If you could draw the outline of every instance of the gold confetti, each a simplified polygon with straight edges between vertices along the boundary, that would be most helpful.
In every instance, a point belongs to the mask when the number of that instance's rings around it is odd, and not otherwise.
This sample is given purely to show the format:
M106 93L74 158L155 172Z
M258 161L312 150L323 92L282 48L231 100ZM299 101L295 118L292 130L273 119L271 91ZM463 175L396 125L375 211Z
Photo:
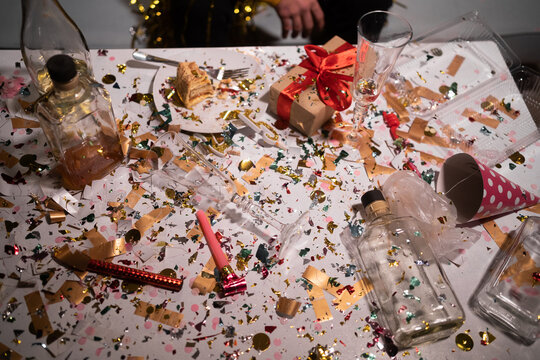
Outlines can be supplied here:
M486 111L493 111L495 109L495 105L490 101L485 101L481 103L481 108Z
M172 278L177 278L177 276L176 271L170 268L165 268L167 269L163 269L160 273L160 275L166 276Z
M251 169L251 168L256 165L249 159L243 159L245 160L241 160L238 166L238 169L241 171L247 171Z
M103 76L102 81L103 83L108 85L112 84L116 82L116 78L112 73L111 75L110 73Z
M267 334L261 333L256 333L258 334L254 335L252 340L253 342L253 348L261 352L265 351L266 350L270 347L271 341L270 343L270 339Z
M420 79L425 83L427 83L427 82L417 70L417 74Z
M489 345L490 344L496 339L495 336L488 331L487 330L484 332L479 332L479 334L481 338L481 344L485 346Z
M520 152L516 152L509 156L509 158L510 160L519 165L523 164L525 162L525 158Z
M118 71L123 74L125 73L127 68L126 64L117 64Z
M314 190L310 195L311 200L315 201L316 199L318 203L321 203L325 201L326 199L326 194L321 190Z
M455 342L459 349L463 350L464 351L471 351L474 345L474 342L470 335L463 333L461 333L456 336L455 341Z
M239 115L240 111L238 110L226 110L228 111L224 111L219 114L220 118L221 118L224 120L234 120L239 119Z

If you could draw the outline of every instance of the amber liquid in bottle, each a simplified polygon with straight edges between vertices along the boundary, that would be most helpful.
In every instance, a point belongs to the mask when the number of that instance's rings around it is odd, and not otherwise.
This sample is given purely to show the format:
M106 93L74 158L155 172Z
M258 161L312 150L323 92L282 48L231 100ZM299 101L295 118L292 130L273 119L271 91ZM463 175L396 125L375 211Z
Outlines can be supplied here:
M121 163L124 157L120 143L116 124L108 94L105 90L85 77L80 77L76 61L65 55L55 55L47 64L53 84L52 91L37 104L37 114L52 151L59 163L57 170L61 174L64 186L69 189L81 189L111 172Z

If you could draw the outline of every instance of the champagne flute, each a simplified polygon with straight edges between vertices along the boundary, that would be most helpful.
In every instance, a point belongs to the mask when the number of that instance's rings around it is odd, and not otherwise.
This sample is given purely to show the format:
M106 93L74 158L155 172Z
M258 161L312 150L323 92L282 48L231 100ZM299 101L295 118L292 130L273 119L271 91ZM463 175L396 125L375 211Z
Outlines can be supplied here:
M294 222L286 224L280 221L271 213L262 208L246 195L239 195L236 191L235 183L233 178L221 170L186 142L179 133L167 132L159 137L152 145L144 162L138 166L135 172L141 181L149 182L152 186L176 193L175 198L180 203L186 201L202 210L210 206L221 212L231 203L235 205L240 212L249 214L258 225L264 223L279 231L280 236L278 258L283 259L289 256L291 252L303 245L301 238L308 225L309 211L304 212Z
M363 137L358 130L366 115L369 107L379 96L388 77L396 61L404 48L412 38L412 29L410 24L401 16L385 11L372 11L362 16L359 20L357 28L358 34L357 54L354 72L354 79L352 85L352 94L355 101L354 118L354 129L347 134L345 143L356 149Z

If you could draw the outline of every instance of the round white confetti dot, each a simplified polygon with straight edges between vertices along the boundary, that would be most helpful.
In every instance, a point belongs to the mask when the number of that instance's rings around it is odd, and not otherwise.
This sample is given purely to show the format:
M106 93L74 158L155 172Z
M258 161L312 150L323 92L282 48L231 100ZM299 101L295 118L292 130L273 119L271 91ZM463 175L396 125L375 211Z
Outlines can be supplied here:
M509 189L507 193L507 198L510 199L511 199L512 195L512 193Z
M502 201L497 204L497 209L501 209L503 204Z
M498 189L499 193L502 193L503 192L503 188L502 185L498 185Z
M488 184L490 187L493 186L493 180L490 178L488 178Z
M482 206L481 205L477 212L480 213L484 211L484 207Z
M483 193L483 198L485 198L487 194L487 192L484 188Z
M514 204L517 205L518 205L518 204L520 200L518 196L515 200Z
M495 195L492 195L489 200L490 202L490 204L494 204L496 198Z
M486 217L490 214L490 211L486 211L483 215Z
M491 170L489 172L492 177L495 177L495 173Z
M479 164L479 168L482 170L484 170L485 169L483 165L481 164Z
M511 183L512 188L515 189L516 189L516 185L513 183Z

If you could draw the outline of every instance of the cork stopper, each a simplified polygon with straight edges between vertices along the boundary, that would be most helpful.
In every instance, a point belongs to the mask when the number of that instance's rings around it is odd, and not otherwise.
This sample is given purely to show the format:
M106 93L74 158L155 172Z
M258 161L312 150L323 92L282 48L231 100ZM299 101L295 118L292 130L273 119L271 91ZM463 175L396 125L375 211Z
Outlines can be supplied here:
M76 87L78 82L78 75L75 63L73 59L69 56L64 54L59 54L53 56L47 61L46 66L49 73L51 79L55 87L60 90L70 90Z
M365 209L367 217L370 220L383 215L390 214L391 212L382 192L376 189L366 192L361 198L362 204Z

